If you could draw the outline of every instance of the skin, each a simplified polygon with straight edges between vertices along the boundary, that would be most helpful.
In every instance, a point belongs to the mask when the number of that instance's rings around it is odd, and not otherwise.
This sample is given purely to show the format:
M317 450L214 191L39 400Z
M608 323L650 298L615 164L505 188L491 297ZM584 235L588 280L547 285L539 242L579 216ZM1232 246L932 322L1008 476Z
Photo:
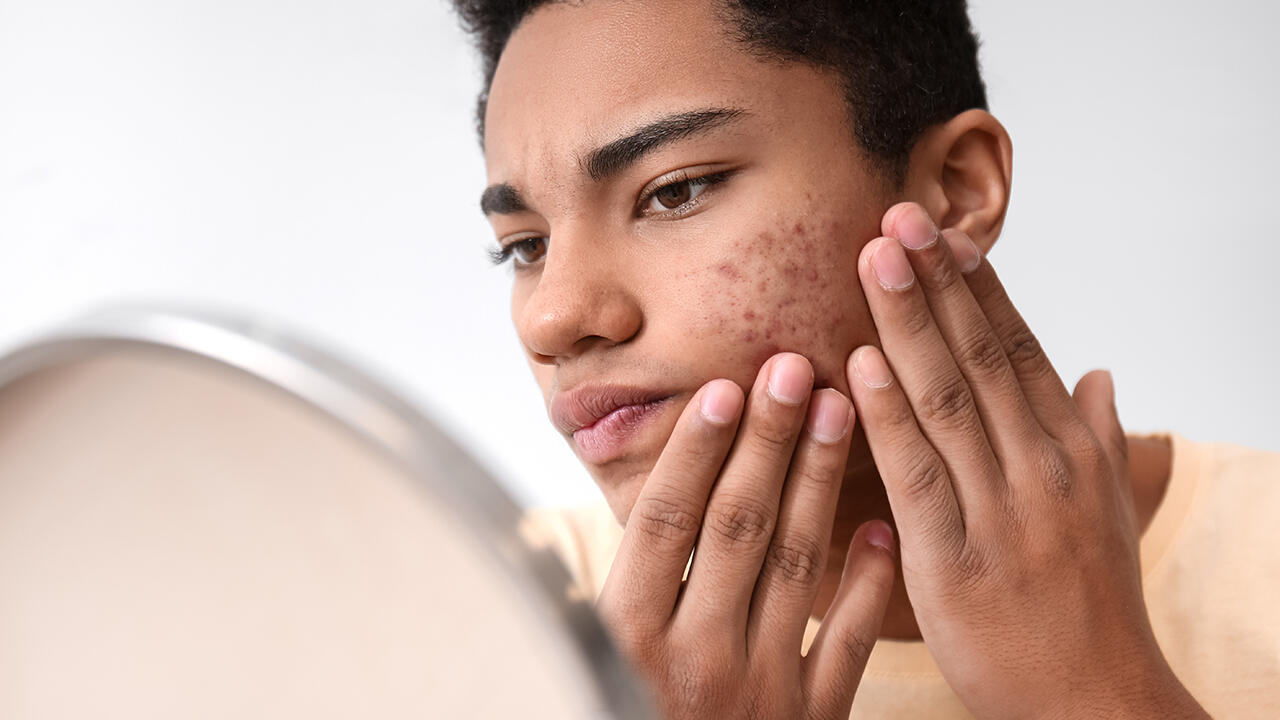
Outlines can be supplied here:
M877 337L856 281L857 250L878 232L879 218L891 202L883 181L871 173L849 130L845 108L830 102L836 80L805 66L762 64L724 37L721 26L699 2L658 4L592 3L579 7L553 5L532 14L512 37L493 81L486 120L485 155L490 182L510 182L526 196L531 212L489 216L498 239L530 234L555 236L546 263L514 273L512 316L544 397L589 381L657 387L677 392L677 410L707 381L721 376L748 388L765 360L784 348L813 359L817 384L848 394L842 363L852 349ZM650 119L680 109L743 107L750 115L717 131L657 151L611 183L595 183L583 175L578 158ZM620 459L605 466L587 465L619 520L624 520L671 432L679 412L668 412ZM703 192L701 210L678 218L636 217L637 197L647 183L681 168L725 167L736 171L731 180ZM609 33L625 26L632 41L621 45ZM580 93L597 99L588 104L565 102ZM574 73L542 73L547 66L576 68ZM676 61L670 72L653 72ZM797 117L793 107L812 109Z
M1009 197L1011 152L1007 133L988 113L972 110L927 131L913 150L905 188L886 184L854 142L836 78L804 64L761 61L728 38L710 2L590 3L546 6L525 19L505 49L490 89L485 140L488 180L516 189L523 203L489 213L499 244L517 248L511 312L546 402L587 383L639 386L672 396L618 457L587 465L626 532L598 609L670 717L842 717L876 636L924 638L960 699L978 716L1195 716L1198 709L1163 661L1144 615L1136 557L1137 535L1157 506L1168 475L1168 447L1128 445L1113 412L1109 376L1087 375L1072 398L1039 352L982 256L999 235ZM604 178L587 173L592 152L660 117L710 108L732 109L733 118L658 147ZM645 193L705 173L725 176L673 212ZM800 638L809 615L826 618L811 653L799 657ZM1110 592L1082 595L1069 579L1089 578ZM910 281L886 289L876 263ZM1086 668L1063 678L1027 673L1045 668ZM683 590L683 566L695 544L699 549ZM1071 643L1042 629L1066 626ZM676 201L696 193L686 185L671 192ZM896 573L893 530L903 541ZM1065 513L1046 487L1069 499Z

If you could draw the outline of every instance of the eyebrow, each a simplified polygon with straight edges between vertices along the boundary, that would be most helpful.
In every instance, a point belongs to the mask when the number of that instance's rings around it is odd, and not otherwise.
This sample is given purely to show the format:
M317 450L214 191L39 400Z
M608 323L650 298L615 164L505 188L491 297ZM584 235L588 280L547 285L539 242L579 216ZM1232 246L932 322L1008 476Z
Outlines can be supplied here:
M583 164L591 179L598 182L621 172L649 153L674 142L703 133L737 120L745 114L744 110L729 108L709 108L670 115L644 125L626 136L613 141L589 153Z
M480 204L482 212L487 216L494 214L511 214L526 211L528 208L515 187L507 183L498 183L485 189L481 197Z
M594 182L600 182L625 170L646 155L674 142L700 134L733 122L746 115L746 111L735 108L708 108L671 114L648 123L622 137L589 152L581 162L585 172ZM529 209L515 187L508 183L498 183L488 187L482 194L480 204L485 215L518 213Z

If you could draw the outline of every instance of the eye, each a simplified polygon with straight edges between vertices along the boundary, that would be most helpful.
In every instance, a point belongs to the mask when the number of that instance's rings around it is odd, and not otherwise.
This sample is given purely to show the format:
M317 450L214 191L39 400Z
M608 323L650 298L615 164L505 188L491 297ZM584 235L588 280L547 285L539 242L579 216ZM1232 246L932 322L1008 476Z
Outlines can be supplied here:
M692 181L684 181L667 185L657 190L654 195L654 200L664 208L673 209L685 203L695 195Z
M718 173L695 178L679 177L673 182L669 182L652 191L641 205L641 212L658 215L678 213L683 210L690 210L697 199L711 186L723 181L727 177L727 173Z
M518 269L534 264L541 260L546 253L549 239L545 237L529 237L509 243L496 250L490 251L491 259L495 265L501 265L514 257L514 266Z

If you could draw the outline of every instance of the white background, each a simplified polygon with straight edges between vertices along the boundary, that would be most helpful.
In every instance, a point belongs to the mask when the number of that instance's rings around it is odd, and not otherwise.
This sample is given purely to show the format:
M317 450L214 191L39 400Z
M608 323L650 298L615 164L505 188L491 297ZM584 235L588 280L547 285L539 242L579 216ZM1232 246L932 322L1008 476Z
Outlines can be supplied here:
M256 0L0 0L0 349L102 302L157 300L265 313L358 360L417 400L463 440L526 504L571 502L592 496L595 487L545 420L539 396L521 359L507 313L508 274L489 267L483 252L492 238L476 204L485 179L471 120L479 66L444 0ZM1223 440L1280 450L1280 384L1275 377L1280 339L1276 200L1280 193L1280 42L1280 4L1259 1L1027 3L1021 0L983 0L972 4L992 106L1014 136L1016 190L1005 234L992 257L1018 303L1069 383L1093 366L1109 366L1116 374L1122 418L1131 430L1174 429L1197 440Z

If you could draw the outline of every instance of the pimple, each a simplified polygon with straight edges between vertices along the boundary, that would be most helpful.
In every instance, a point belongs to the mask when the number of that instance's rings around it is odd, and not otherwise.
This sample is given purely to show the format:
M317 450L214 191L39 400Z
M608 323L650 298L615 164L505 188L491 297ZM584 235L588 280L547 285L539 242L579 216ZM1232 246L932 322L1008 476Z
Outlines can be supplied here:
M733 265L729 263L722 263L715 268L719 273L733 280L737 280L741 278L741 272Z
M746 310L743 315L743 319L749 321L755 320L757 316L755 312L751 310Z

